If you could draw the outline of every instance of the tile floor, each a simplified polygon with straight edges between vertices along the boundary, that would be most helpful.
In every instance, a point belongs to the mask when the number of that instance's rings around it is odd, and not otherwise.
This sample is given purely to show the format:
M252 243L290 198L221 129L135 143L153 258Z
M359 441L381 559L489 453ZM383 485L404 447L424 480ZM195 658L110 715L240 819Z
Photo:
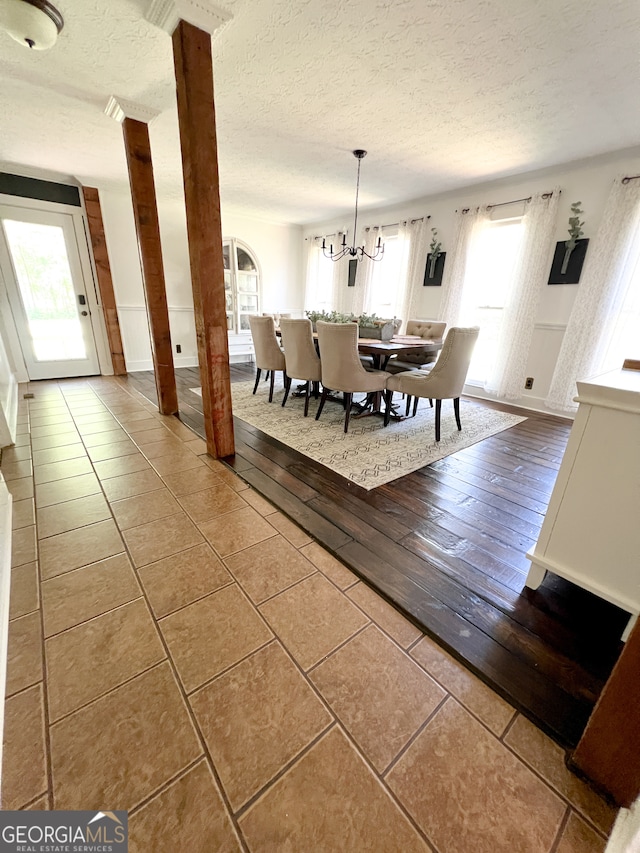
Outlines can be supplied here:
M132 851L271 851L494 853L602 853L615 812L564 767L562 750L400 615L225 466L205 455L205 444L175 418L160 416L145 399L111 379L32 384L33 399L21 401L17 444L2 454L1 469L14 500L13 562L2 793L2 808L129 809Z

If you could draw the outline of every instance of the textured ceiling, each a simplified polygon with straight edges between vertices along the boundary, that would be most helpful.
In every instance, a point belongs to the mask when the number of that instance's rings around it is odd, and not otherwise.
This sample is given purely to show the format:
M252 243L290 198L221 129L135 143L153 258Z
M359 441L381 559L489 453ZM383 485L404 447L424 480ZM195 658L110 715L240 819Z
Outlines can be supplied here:
M357 164L349 152L359 146L370 151L362 167L361 209L393 203L640 144L640 112L636 105L640 65L640 14L633 0L360 0L228 0L222 4L234 17L213 41L222 203L229 209L280 221L303 223L351 213ZM111 94L157 109L162 113L150 128L158 194L175 197L181 194L181 173L170 37L143 20L150 0L55 0L65 18L65 28L52 51L29 52L0 31L0 162L68 174L102 188L128 185L120 126L101 112Z

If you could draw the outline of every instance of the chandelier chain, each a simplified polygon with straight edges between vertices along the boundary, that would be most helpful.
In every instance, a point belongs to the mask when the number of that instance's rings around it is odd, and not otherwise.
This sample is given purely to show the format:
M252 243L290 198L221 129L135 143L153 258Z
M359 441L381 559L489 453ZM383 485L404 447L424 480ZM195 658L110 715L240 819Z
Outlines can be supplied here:
M347 247L346 238L346 234L343 234L343 239L336 253L333 249L332 243L327 250L325 238L323 237L322 250L325 257L334 261L338 261L347 255L357 259L366 257L374 261L381 260L384 253L384 245L380 236L375 246L373 253L369 254L365 249L364 245L360 246L354 245L357 237L358 208L361 162L368 151L361 149L357 149L352 152L358 162L355 203L353 244Z

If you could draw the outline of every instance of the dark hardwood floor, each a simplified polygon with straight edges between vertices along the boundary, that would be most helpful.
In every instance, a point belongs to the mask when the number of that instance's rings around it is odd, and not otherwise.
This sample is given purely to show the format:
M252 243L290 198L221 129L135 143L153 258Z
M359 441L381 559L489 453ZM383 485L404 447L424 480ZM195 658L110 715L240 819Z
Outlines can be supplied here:
M628 616L612 605L551 574L536 592L523 587L529 563L524 554L536 541L571 426L561 419L532 413L526 421L411 474L368 492L235 417L236 456L225 460L243 478L400 609L405 614L565 747L574 747L620 651L620 637ZM188 389L200 385L198 368L176 369L181 420L204 436L201 398ZM155 402L153 373L134 373L124 380ZM231 365L232 382L252 379L255 371L251 365Z

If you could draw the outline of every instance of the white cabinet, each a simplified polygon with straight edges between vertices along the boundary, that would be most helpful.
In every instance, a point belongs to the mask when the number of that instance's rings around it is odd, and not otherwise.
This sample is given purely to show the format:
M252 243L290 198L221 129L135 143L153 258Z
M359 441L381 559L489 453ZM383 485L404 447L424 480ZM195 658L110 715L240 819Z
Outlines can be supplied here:
M616 370L577 384L579 407L537 543L527 555L532 563L526 582L527 587L537 588L548 570L567 579L628 611L632 615L623 637L627 636L640 610L640 370Z

